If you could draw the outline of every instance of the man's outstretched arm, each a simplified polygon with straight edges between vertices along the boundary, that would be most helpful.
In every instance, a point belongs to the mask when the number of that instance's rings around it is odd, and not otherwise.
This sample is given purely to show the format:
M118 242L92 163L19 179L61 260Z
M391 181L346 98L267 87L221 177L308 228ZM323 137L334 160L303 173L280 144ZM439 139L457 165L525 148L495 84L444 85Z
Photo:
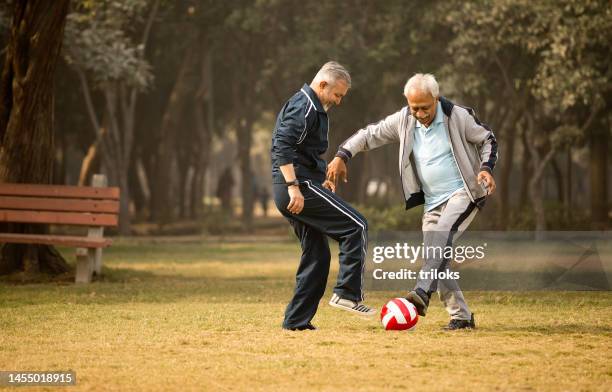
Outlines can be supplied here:
M348 182L348 176L346 163L354 156L360 152L374 149L393 142L399 142L399 125L402 111L398 111L377 123L369 125L359 130L341 144L335 158L328 164L327 171L327 180L336 186L339 181Z

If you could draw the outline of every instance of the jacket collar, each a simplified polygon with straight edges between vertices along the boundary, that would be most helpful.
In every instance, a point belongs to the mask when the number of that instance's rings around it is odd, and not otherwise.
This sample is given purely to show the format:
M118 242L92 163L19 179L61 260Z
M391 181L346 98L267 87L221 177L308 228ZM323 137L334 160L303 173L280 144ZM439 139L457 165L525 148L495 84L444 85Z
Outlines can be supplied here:
M305 94L309 100L314 106L317 111L320 112L326 113L317 95L313 89L307 84L304 84L302 88L301 87L301 92Z
M439 99L442 109L443 113L448 117L452 116L451 115L452 110L455 104L446 98L440 95Z

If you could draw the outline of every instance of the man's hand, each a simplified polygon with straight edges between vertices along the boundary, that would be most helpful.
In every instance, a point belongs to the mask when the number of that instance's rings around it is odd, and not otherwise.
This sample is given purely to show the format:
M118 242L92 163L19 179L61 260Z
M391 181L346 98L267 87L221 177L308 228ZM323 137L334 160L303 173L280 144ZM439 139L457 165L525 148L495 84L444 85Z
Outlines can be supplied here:
M290 201L287 207L288 211L294 214L299 214L302 210L304 206L304 198L298 186L294 185L288 187L288 193L290 197Z
M337 186L339 180L344 182L348 182L347 169L345 162L339 157L335 157L327 166L327 180L331 182L336 186Z
M323 187L329 190L335 194L336 186L332 181L326 180L322 183Z
M487 171L482 170L484 171L480 171L477 177L478 183L480 184L484 183L487 190L487 195L491 195L495 192L496 186L495 181L492 175Z

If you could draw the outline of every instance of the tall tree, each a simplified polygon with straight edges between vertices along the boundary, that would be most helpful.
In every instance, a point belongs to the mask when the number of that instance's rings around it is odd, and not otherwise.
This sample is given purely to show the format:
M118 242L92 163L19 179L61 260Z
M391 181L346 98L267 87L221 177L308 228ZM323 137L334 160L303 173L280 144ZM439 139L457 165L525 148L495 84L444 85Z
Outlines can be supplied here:
M160 223L168 223L176 218L178 204L183 202L182 198L176 196L181 195L181 190L187 170L177 173L180 181L172 181L176 176L172 170L174 161L180 166L182 162L186 157L177 151L179 134L181 127L181 121L184 117L187 104L194 94L197 86L194 82L194 77L197 71L200 56L198 48L189 47L185 48L174 85L171 91L161 123L159 140L156 157L156 177L153 183L153 200L152 210L154 219ZM184 38L195 45L195 30Z
M150 141L141 145L139 160L145 161L152 188L151 210L150 218L157 222L169 222L179 218L194 218L202 212L205 174L208 164L214 127L212 65L211 51L215 40L222 42L225 37L218 31L226 16L235 6L211 0L189 0L166 6L162 15L164 22L156 29L151 48L151 62L158 82L147 91L140 107L141 113L147 113L147 117L140 127L140 137L146 135ZM211 38L212 31L217 31L218 36Z
M453 54L451 66L461 70L461 78L495 84L497 80L503 82L501 86L491 91L490 106L499 111L510 102L515 114L509 115L509 126L519 127L526 141L526 151L530 164L528 193L535 216L536 231L547 229L542 180L546 169L557 153L584 140L591 127L598 123L599 115L605 105L604 98L610 91L608 58L612 27L606 0L564 0L557 3L501 0L495 2L458 2L446 4L448 12L446 22L450 22L455 35L449 46ZM506 186L509 167L504 167L501 186ZM606 182L601 179L604 169L596 175L598 185ZM506 130L510 137L519 132ZM602 165L601 158L592 161ZM605 204L599 203L599 213ZM502 144L502 157L506 153ZM508 159L501 164L511 164ZM506 196L502 201L509 202Z
M151 83L152 77L149 65L145 58L151 30L159 8L160 1L133 0L124 4L108 0L93 2L81 0L77 5L75 12L70 14L67 37L68 48L67 59L79 76L86 106L91 121L93 146L101 146L102 160L109 175L110 182L121 187L119 229L121 234L126 235L130 233L130 216L129 205L130 201L128 176L134 142L136 118L136 107L140 92ZM92 90L99 92L103 98L104 107L100 110L93 105Z
M240 62L236 73L226 76L222 83L228 86L226 99L230 102L230 111L224 113L236 132L238 154L237 158L231 157L230 161L239 167L241 180L242 219L246 229L250 230L252 226L254 199L254 180L251 158L255 120L260 116L267 90L267 85L277 83L271 75L267 74L266 62L279 56L278 37L287 21L282 21L286 5L271 0L259 1L245 0L227 15L222 31L229 49L222 54L221 61L226 64L234 60L237 52L244 61Z
M46 1L18 0L13 3L11 28L0 84L0 182L50 184L53 169L54 151L53 112L53 89L54 73L61 50L64 28L69 4L69 0ZM68 265L53 247L40 245L26 245L6 244L1 247L0 272L23 270L27 273L49 272L60 273L68 270ZM12 225L12 231L31 232L41 232L44 228L28 225Z

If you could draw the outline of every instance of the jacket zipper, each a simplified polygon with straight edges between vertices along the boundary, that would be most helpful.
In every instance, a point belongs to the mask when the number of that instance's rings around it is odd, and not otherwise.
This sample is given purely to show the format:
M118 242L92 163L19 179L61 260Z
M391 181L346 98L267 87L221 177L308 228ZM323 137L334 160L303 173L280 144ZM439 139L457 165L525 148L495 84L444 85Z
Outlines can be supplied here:
M450 117L448 117L449 119L448 123L447 132L449 143L452 155L463 182L471 201L475 204L474 198L461 170L461 168L458 163L455 155L451 138L450 125Z
M400 161L400 183L403 195L405 202L409 201L408 200L406 196L406 193L404 189L403 177L403 173L405 169L403 163L405 152L405 144L407 135L406 134L407 132L405 128L404 132L405 136L403 142L401 146L402 155L402 159Z

